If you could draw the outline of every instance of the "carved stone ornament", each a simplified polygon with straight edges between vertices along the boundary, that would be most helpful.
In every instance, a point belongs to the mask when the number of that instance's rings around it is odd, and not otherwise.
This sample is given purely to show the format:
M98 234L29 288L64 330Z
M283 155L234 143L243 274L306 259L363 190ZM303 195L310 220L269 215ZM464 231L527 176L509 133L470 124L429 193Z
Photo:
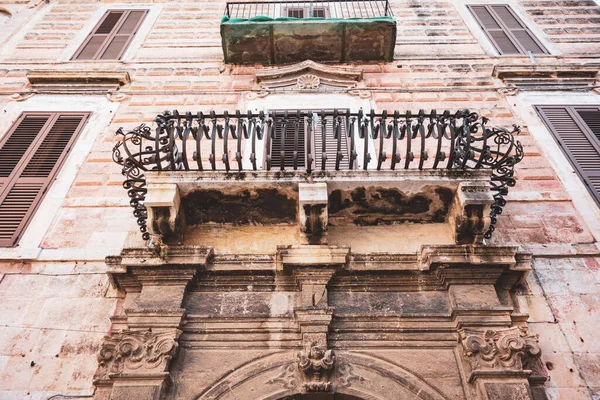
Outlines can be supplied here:
M315 89L319 87L320 85L320 79L318 76L311 74L305 74L297 78L297 87L300 89Z
M317 345L313 345L308 352L299 352L298 367L303 374L304 381L303 388L306 392L327 392L332 390L333 386L330 380L330 376L335 362L335 357L332 350L326 350L322 347Z
M286 364L281 366L278 371L277 375L270 379L265 383L270 384L280 384L283 388L288 389L292 389L296 387L296 378L295 380L296 372L293 363L291 364Z
M541 357L541 351L538 344L538 336L528 334L522 329L518 327L514 327L503 330L496 330L478 331L465 329L461 329L459 332L464 351L464 354L471 365L473 371L482 370L505 370L518 371L525 370L537 364L537 360Z
M339 386L340 385L343 387L350 387L353 380L359 381L360 382L365 381L364 377L355 373L351 364L347 363L342 363L337 366Z
M121 102L129 98L126 94L117 92L110 92L106 94L106 96L110 102Z
M151 373L158 373L166 371L169 362L176 352L178 345L176 340L179 334L179 330L175 333L171 332L154 333L149 331L127 331L118 333L104 339L102 347L98 356L99 366L94 377L95 381L108 379L118 374Z
M506 88L501 88L497 89L498 94L503 97L514 96L518 94L519 90L518 88L514 87L504 87Z
M28 99L36 94L35 92L27 92L25 93L15 93L9 96L9 100L19 102L24 101Z
M293 90L310 90L319 89L333 91L348 91L357 87L362 78L362 69L347 67L330 66L321 64L309 60L289 66L272 68L259 69L255 71L255 81L259 90L264 90L268 92L277 92Z

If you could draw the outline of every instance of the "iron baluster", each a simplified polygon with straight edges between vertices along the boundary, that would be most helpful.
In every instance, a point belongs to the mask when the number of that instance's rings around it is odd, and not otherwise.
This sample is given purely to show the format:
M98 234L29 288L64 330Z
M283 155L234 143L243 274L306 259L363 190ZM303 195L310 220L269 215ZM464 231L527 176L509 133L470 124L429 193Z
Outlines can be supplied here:
M408 170L410 163L415 159L412 150L411 152L411 147L413 135L412 128L413 130L412 123L412 115L410 111L406 111L406 128L405 132L407 140L406 152L405 159L405 163L404 168Z
M321 155L321 170L325 171L327 157L326 148L326 125L327 123L324 110L321 110L321 138L322 142Z
M266 159L265 157L267 171L271 171L271 159L272 161L271 152L271 141L274 137L274 132L275 126L272 119L274 116L270 117L272 118L267 118L266 124L267 124L266 148Z
M248 119L252 121L250 125L251 141L251 150L250 159L252 166L252 167L255 172L257 170L256 157L256 134L257 134L256 130L259 129L258 125L256 121L255 117L253 117L251 111L248 111Z
M224 119L225 123L223 135L223 153L222 160L225 166L226 171L229 172L230 170L229 158L228 141L230 126L230 118L227 111L225 111L224 114Z
M313 159L311 150L312 138L313 119L313 115L312 111L309 111L307 121L307 131L306 156L307 166L306 164L307 173L310 173L312 170L312 165Z
M394 110L394 116L392 128L393 132L392 133L392 150L391 169L394 170L397 163L399 163L401 160L400 152L397 149L397 141L400 139L399 122L400 115L398 110Z
M343 158L343 154L341 150L341 141L342 137L341 126L341 118L338 114L338 110L336 108L334 111L333 121L332 119L333 127L334 137L337 141L336 164L335 169L339 171L341 161Z
M418 117L418 132L421 137L421 144L419 164L419 169L423 169L423 164L428 158L428 154L426 150L426 142L425 144L426 137L424 123L424 110L420 110Z

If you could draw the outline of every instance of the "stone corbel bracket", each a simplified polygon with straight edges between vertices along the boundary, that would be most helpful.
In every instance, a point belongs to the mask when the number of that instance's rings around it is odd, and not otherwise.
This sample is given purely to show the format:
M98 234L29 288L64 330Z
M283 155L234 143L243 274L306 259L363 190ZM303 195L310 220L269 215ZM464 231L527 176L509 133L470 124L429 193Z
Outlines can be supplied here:
M86 71L64 70L60 71L54 70L34 70L28 72L26 76L29 81L32 90L37 93L51 93L104 94L109 92L113 92L130 83L131 81L128 71Z
M455 239L457 244L478 244L483 243L484 235L489 229L491 222L490 212L494 199L489 183L480 181L474 182L459 182L455 202L453 216L451 220L454 224Z
M326 244L327 240L328 212L328 197L327 184L323 182L319 183L299 183L298 187L299 193L299 213L300 229L303 241L310 244Z
M181 244L183 242L184 222L184 217L182 212L180 215L181 200L177 184L163 184L149 184L145 202L148 213L150 231L160 240L166 243L177 243Z

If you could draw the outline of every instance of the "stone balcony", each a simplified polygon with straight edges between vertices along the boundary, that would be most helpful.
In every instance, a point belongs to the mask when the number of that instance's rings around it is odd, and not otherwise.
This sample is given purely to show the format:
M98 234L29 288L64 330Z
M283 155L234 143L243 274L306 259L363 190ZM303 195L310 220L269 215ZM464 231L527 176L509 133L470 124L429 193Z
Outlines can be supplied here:
M259 237L281 240L281 244L329 245L376 248L383 252L413 252L419 249L402 248L402 237L427 237L428 244L478 244L491 236L497 213L501 213L509 187L513 185L513 167L523 156L521 145L508 130L487 127L488 120L466 110L454 113L398 113L330 110L312 111L289 110L282 113L167 113L157 116L155 129L142 125L128 132L119 129L120 140L114 148L114 160L122 166L127 190L144 239L155 238L161 243L224 246L219 240L225 230L233 230L241 241L260 243ZM368 240L369 233L390 234L390 241L375 245ZM231 253L240 251L232 244Z
M277 64L299 62L308 59L324 62L389 61L393 59L396 36L396 23L390 6L387 0L336 0L332 1L279 1L257 2L228 2L221 23L221 35L225 63L248 64Z

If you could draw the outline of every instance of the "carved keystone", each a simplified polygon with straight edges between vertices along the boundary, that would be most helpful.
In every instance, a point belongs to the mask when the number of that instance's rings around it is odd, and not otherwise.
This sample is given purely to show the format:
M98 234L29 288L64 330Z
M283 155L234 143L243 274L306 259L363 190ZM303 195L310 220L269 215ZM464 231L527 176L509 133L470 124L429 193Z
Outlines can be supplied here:
M454 213L455 235L457 244L478 244L483 242L485 232L487 231L491 223L490 210L494 200L489 183L485 182L462 182L459 184Z
M328 221L328 196L326 183L299 183L299 205L300 229L303 234L303 238L307 244L325 244Z
M304 382L302 387L304 392L328 392L333 389L333 385L330 380L331 373L334 367L335 357L332 350L327 350L321 346L313 345L308 351L300 352L298 358L298 368L302 373Z
M179 211L181 202L178 188L176 184L150 184L148 187L147 197L144 203L147 208L151 232L158 236L166 242L182 243L183 239L183 227L182 216L179 215Z
M298 355L298 368L302 373L304 382L302 387L304 392L328 392L332 390L333 386L330 380L330 376L334 365L335 357L332 350L328 350L328 341L327 336L335 308L329 307L325 305L320 307L301 307L294 310L296 319L299 326L302 337L302 343L303 349Z

